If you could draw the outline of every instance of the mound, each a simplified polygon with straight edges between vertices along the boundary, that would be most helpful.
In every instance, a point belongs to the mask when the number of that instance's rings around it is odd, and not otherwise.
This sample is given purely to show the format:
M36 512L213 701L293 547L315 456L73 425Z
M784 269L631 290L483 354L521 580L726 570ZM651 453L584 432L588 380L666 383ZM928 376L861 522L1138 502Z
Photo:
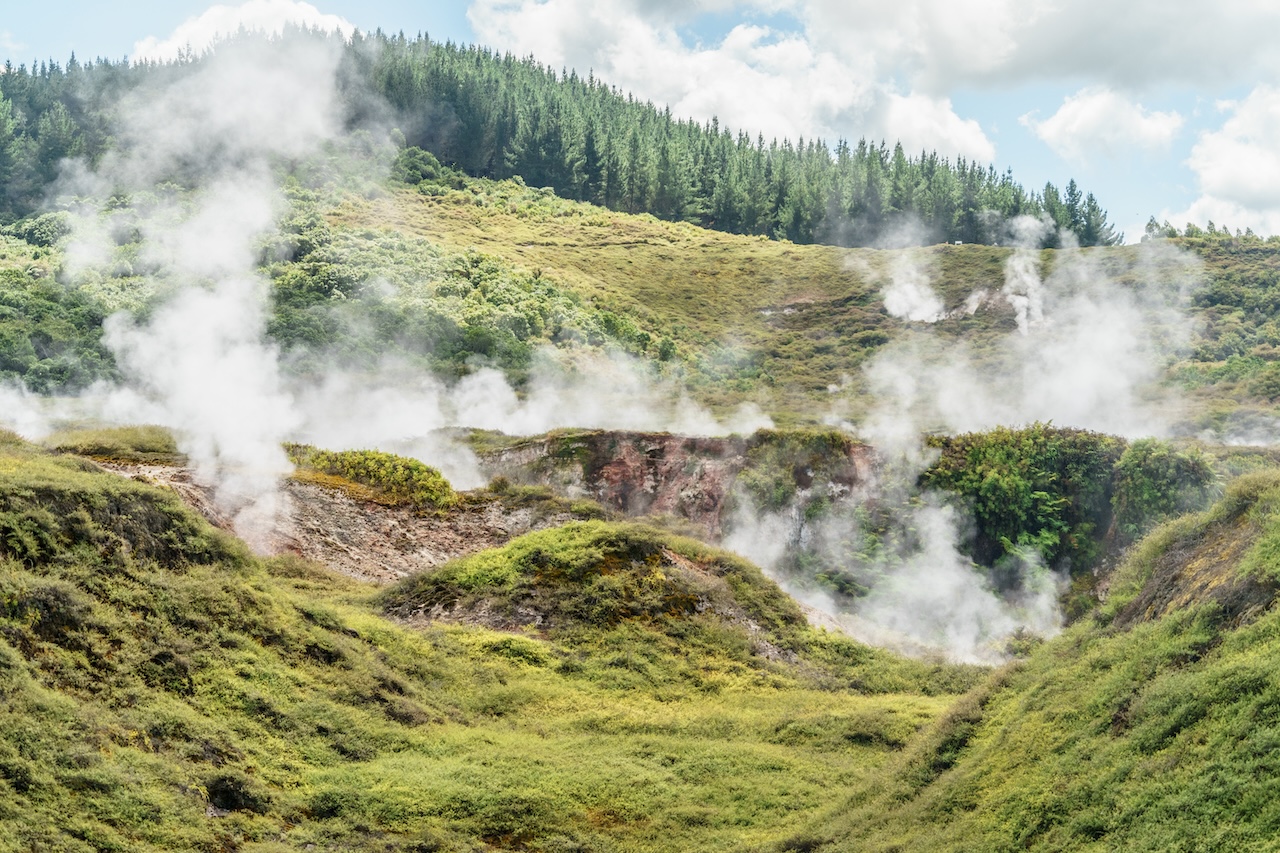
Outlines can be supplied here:
M744 627L767 656L784 655L777 644L786 645L806 623L799 607L750 563L725 552L642 525L587 521L527 534L502 547L453 562L437 571L413 577L388 590L381 599L387 614L406 620L437 619L478 623L501 629L532 627L556 636L584 628L610 628L629 621L666 631L675 623L710 619Z

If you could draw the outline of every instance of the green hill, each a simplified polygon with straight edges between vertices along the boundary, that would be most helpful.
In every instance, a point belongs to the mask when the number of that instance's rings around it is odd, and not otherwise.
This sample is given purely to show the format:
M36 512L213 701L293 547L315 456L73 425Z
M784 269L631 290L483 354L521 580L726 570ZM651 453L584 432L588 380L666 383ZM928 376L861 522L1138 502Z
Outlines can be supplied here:
M803 835L807 849L838 850L1271 850L1280 822L1275 799L1276 755L1273 745L1280 729L1280 689L1271 660L1276 651L1275 502L1280 484L1270 472L1242 479L1209 511L1170 523L1148 538L1115 574L1109 600L1098 613L1035 651L1028 660L995 672L987 683L958 702L875 780L864 785Z
M1200 230L1117 247L1097 201L1074 188L1031 193L990 169L882 147L761 142L677 120L606 87L482 50L374 35L344 47L294 32L280 42L336 48L336 130L294 147L243 147L237 130L191 122L190 143L141 187L107 154L131 143L112 123L132 95L198 76L212 61L5 69L0 96L0 402L79 394L128 377L142 396L174 387L220 405L183 411L188 434L149 426L112 431L59 412L42 447L0 430L0 851L539 850L1270 850L1277 830L1276 594L1280 586L1280 459L1270 447L1280 423L1280 240ZM286 444L298 487L323 491L365 523L362 541L400 542L411 520L449 525L463 557L379 588L289 555L263 559L147 479L146 466L167 467L193 496L207 467L251 481L290 435L285 402L271 431L246 436L244 418L202 443L190 438L262 375L271 404L337 381L350 395L318 398L324 414L387 427L381 445L454 424L440 412L468 393L568 410L569 390L601 408L704 407L719 417L757 408L780 428L700 443L656 432L566 431L529 439L515 416L500 412L487 432L435 431L416 460L372 449ZM736 524L789 549L772 569L803 591L856 604L915 556L946 563L986 603L1037 587L1072 623L1050 639L1018 632L989 652L1018 658L996 668L903 657L809 625L803 608L747 560L669 531L707 532ZM448 448L546 474L456 491L427 455ZM663 496L698 513L625 522L576 493L595 478L604 497ZM120 338L158 317L175 323L146 373L129 364ZM214 295L226 284L242 298L224 318L165 315L175 293ZM209 319L220 348L173 384L167 370ZM888 250L866 247L909 215L939 244ZM103 170L40 210L65 156ZM1004 226L1017 213L1044 213L1058 228L1015 249ZM357 563L361 551L323 522L289 535L319 537ZM1034 406L1048 398L1082 405L1056 424ZM245 367L243 383L204 383L222 363ZM222 453L238 439L265 445L263 455ZM604 383L579 382L601 363L618 368Z
M0 454L0 850L95 850L498 849L563 850L741 849L797 831L838 791L881 766L981 674L978 669L908 661L805 626L795 606L751 566L698 544L644 529L595 523L546 532L384 593L292 558L261 561L181 507L171 493L104 472L76 457L54 455L4 435ZM556 612L575 615L547 630L494 631L465 618L428 624L400 623L382 614L408 612L430 586L437 600L453 578L459 594L552 598Z

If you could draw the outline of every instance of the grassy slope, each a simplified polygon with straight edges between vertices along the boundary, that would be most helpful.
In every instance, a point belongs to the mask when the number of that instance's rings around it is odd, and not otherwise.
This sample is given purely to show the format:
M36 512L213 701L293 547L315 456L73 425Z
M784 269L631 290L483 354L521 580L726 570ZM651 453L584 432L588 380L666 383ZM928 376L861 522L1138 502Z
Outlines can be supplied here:
M419 236L455 252L473 248L524 269L536 270L605 309L630 317L656 335L670 335L692 367L689 379L700 398L714 405L729 405L758 395L786 420L812 420L814 404L901 328L884 311L878 293L893 252L809 246L730 235L560 200L510 182L471 181L466 188L432 196L405 189L375 200L348 197L329 217L336 228L381 230ZM939 266L948 306L959 306L974 288L999 289L1006 250L982 246L940 246L920 251L927 263ZM990 327L991 320L962 321L963 328ZM993 319L998 326L1012 328L1012 314Z
M460 189L399 190L375 199L348 196L327 214L334 229L415 235L455 253L473 249L515 268L538 272L599 308L627 317L655 336L671 335L689 369L687 378L699 398L717 407L756 398L785 423L811 422L825 410L828 387L859 379L859 366L881 345L913 327L887 315L879 293L901 251L929 273L948 310L957 313L933 327L943 340L965 340L979 359L994 355L997 337L1014 330L1013 314L1007 307L987 306L973 315L959 310L974 291L999 292L1011 250L987 246L945 245L898 251L805 246L718 233L567 201L515 183L473 180ZM1169 366L1168 379L1192 394L1187 429L1251 423L1280 399L1280 331L1269 290L1280 272L1280 245L1221 237L1167 241L1188 254L1145 257L1137 246L1085 250L1081 257L1122 286L1146 276L1173 289L1196 280L1192 296L1193 332L1183 359ZM1047 250L1040 259L1046 276L1064 256Z
M744 628L700 623L701 643L683 643L640 620L556 638L460 626L405 629L379 615L372 589L290 559L258 561L159 491L0 435L0 850L293 850L312 843L326 849L716 850L763 843L798 830L834 791L858 785L972 682L974 671L905 662L837 638L809 633L800 665L773 664L753 654Z
M832 408L829 387L861 382L860 366L881 346L915 327L887 316L879 293L901 252L805 246L718 233L566 201L516 182L454 179L418 189L395 185L359 194L330 188L311 192L291 184L283 235L263 244L264 271L275 284L276 306L270 331L285 348L313 345L355 366L371 367L386 355L388 339L407 361L454 375L466 372L477 354L523 381L535 345L616 346L642 357L690 386L695 398L723 411L747 399L759 402L784 425L818 422ZM1190 397L1184 427L1193 434L1207 427L1245 432L1265 425L1280 398L1280 332L1272 291L1280 271L1280 244L1220 237L1168 240L1190 254L1165 260L1153 277L1174 287L1191 272L1202 281L1193 298L1194 330L1185 355L1166 375ZM41 307L25 297L0 310L0 338L14 337L13 352L28 349L16 336L31 337L35 349L1 370L24 375L39 388L81 387L96 375L110 375L109 357L69 331L36 315ZM1011 249L943 245L902 251L929 274L949 310L960 309L974 291L999 292ZM86 318L120 308L141 310L170 286L138 274L138 245L125 243L102 267L80 272L74 297ZM997 355L999 338L1015 328L1011 310L990 304L971 316L962 310L931 328L943 343L963 339L980 361ZM27 287L29 267L46 273L61 266L60 249L33 247L7 236L0 247L1 289ZM1153 269L1135 246L1085 250L1081 256L1122 285ZM58 360L71 349L93 362L78 374ZM327 358L294 353L297 368L318 367ZM1041 270L1052 270L1065 255L1046 250Z
M1008 667L958 703L875 780L817 823L810 839L829 850L1011 851L1016 850L1272 850L1280 822L1280 680L1273 663L1280 650L1280 611L1260 612L1274 599L1280 478L1272 472L1241 478L1214 509L1166 524L1135 550L1116 576L1111 599L1099 613L1037 650L1026 662ZM1150 608L1151 600L1169 601L1168 609Z

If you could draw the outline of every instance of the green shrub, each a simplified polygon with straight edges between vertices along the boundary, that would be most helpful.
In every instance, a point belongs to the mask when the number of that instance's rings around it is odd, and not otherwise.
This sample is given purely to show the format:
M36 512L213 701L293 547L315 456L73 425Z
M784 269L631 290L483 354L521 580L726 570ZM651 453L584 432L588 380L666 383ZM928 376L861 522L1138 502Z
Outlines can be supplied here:
M1061 428L1039 422L1023 429L998 428L988 432L930 439L930 445L942 451L938 460L920 476L920 485L960 495L972 508L977 527L972 556L979 562L990 566L1003 556L1030 547L1051 566L1067 562L1077 572L1095 564L1110 521L1113 468L1125 448L1123 439L1084 430Z
M798 429L794 430L762 430L751 436L746 465L735 483L751 498L757 508L772 510L787 507L800 491L809 489L817 482L829 482L839 477L839 470L846 461L856 441L846 433L832 429Z
M369 450L325 451L308 445L288 444L284 447L290 459L300 470L335 476L373 489L378 497L388 503L409 505L419 509L446 509L455 505L459 499L446 479L435 469L417 460L379 451Z
M1115 465L1112 503L1115 523L1123 540L1133 541L1155 525L1174 516L1204 508L1212 496L1215 484L1215 475L1209 459L1197 450L1179 451L1167 443L1156 439L1142 439L1134 442L1126 449Z

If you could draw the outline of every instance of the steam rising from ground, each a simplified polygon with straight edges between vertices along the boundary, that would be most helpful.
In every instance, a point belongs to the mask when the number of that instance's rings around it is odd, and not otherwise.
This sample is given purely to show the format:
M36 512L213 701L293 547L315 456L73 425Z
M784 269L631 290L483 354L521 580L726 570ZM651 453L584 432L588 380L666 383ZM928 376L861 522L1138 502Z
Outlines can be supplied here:
M1030 554L1007 558L1001 569L1019 579L1012 591L998 592L984 572L961 551L970 523L955 507L943 504L937 495L912 496L910 487L924 460L887 459L878 481L868 484L862 494L833 494L832 508L815 520L807 519L799 502L780 512L758 513L748 503L739 504L724 545L756 562L811 612L811 618L870 643L913 655L941 655L960 662L997 663L1007 658L1006 640L1020 630L1044 637L1056 635L1062 623L1056 599L1064 582ZM817 554L825 566L857 566L859 576L878 578L852 607L807 579L790 576L783 567L790 552L802 548ZM868 498L892 507L890 530L871 532L860 509ZM885 546L872 556L853 554L852 544L865 541L877 535Z
M332 447L371 447L412 454L438 466L460 488L483 484L474 454L439 431L456 425L528 434L566 426L714 433L754 430L772 423L757 409L745 409L725 425L654 377L642 363L621 355L569 363L549 350L536 356L528 393L522 399L496 370L481 369L453 385L390 363L374 375L332 371L316 385L283 378L277 349L265 341L271 284L257 271L262 246L285 208L280 186L282 166L331 154L345 136L336 87L341 49L334 39L296 34L283 40L243 39L224 43L191 70L137 93L122 105L117 147L93 167L81 162L66 162L58 192L66 199L112 199L134 193L144 201L130 205L78 203L66 267L71 278L109 263L120 234L135 231L142 245L132 270L148 274L150 293L163 299L143 322L122 313L108 319L105 340L125 378L121 387L97 387L78 401L42 402L14 389L0 390L3 418L29 437L47 433L58 418L82 416L118 423L158 423L174 429L199 481L213 489L216 501L251 545L263 547L282 509L279 480L292 469L280 445L291 438ZM169 180L192 192L156 192Z
M335 86L340 51L333 41L316 38L267 42L255 39L225 43L187 75L145 89L124 103L117 131L120 143L93 168L77 163L64 169L60 192L66 196L109 198L120 193L149 192L164 181L175 181L195 191L131 212L143 246L137 263L152 274L157 292L173 294L144 323L120 313L107 321L105 339L126 379L124 388L102 390L99 406L125 420L147 420L173 427L199 481L213 487L217 502L233 519L236 530L252 544L261 544L280 511L277 480L292 469L280 445L298 421L281 383L277 350L265 342L268 284L255 272L258 241L272 229L284 205L272 169L282 161L313 156L341 133ZM69 256L71 275L110 254L101 223L113 221L102 209L82 206Z
M883 290L883 298L886 310L893 317L915 322L933 323L941 319L945 314L943 301L932 288L929 273L913 252L901 249L892 262L889 285Z
M1163 434L1174 407L1150 390L1162 369L1190 337L1185 306L1200 277L1197 261L1170 246L1143 245L1119 279L1101 267L1096 255L1070 247L1055 253L1055 267L1045 276L1038 247L1047 233L1042 221L1026 218L1009 223L1015 250L1005 265L1005 282L998 298L979 291L951 314L971 313L1001 297L1014 311L1017 329L1003 338L994 352L976 352L925 327L898 338L866 366L864 377L873 405L856 427L845 422L882 454L878 481L867 486L867 494L836 502L837 510L812 521L805 518L799 503L783 512L762 514L741 507L726 544L766 567L796 598L830 616L836 625L866 641L912 653L940 649L953 659L991 662L1003 657L1002 640L1019 628L1047 636L1059 630L1058 592L1063 582L1029 555L1011 556L1001 570L1020 579L1009 592L999 592L962 552L969 522L962 515L929 496L912 498L912 485L934 459L920 439L925 432L957 433L1043 421L1136 437ZM791 547L816 552L826 565L858 565L861 575L880 578L850 612L843 612L831 595L777 571ZM933 322L945 316L939 299L936 310L919 282L928 278L924 266L909 260L893 265L884 294L889 311L903 320ZM889 547L877 555L851 554L850 543L867 540L866 520L856 510L869 497L893 509L890 530L878 532ZM902 297L897 311L889 307L894 296Z
M122 314L109 319L105 337L126 379L120 387L98 387L68 410L16 390L0 388L0 411L6 424L37 438L60 416L89 415L117 423L159 423L173 427L196 472L251 544L261 544L281 511L278 482L290 469L280 444L292 438L331 447L373 447L411 454L438 466L460 488L482 484L475 456L442 431L456 425L530 434L567 426L701 433L748 432L771 424L758 409L745 408L727 424L718 421L635 360L619 355L591 360L550 350L537 354L526 393L519 397L499 372L483 368L452 384L390 362L375 376L333 370L315 385L284 378L277 350L265 340L270 285L257 271L260 247L283 209L277 167L322 154L344 134L334 95L339 53L331 39L293 39L269 45L254 40L225 45L189 74L141 94L123 108L119 148L95 166L67 164L61 191L69 197L107 199L123 192L150 193L155 200L123 217L93 205L81 207L67 257L70 276L108 261L117 228L136 228L144 239L135 265L150 274L153 293L167 295L145 321ZM864 379L876 403L857 428L886 458L874 497L898 508L899 545L873 568L882 578L853 614L839 614L829 597L793 586L791 591L865 639L911 650L935 646L964 661L999 658L994 643L1021 625L1043 634L1056 630L1055 579L1032 562L1020 567L1024 582L1012 596L999 596L960 552L965 522L954 510L929 500L913 503L906 493L929 459L918 437L926 430L963 431L1042 420L1133 436L1161 433L1160 403L1142 395L1185 334L1181 310L1195 270L1170 248L1145 247L1124 287L1111 280L1088 253L1067 249L1046 277L1036 250L1046 227L1037 219L1010 224L1017 250L1009 259L1000 296L978 291L952 313L972 313L1000 298L1013 307L1018 326L995 353L974 353L928 328L948 316L924 252L903 251L890 262L882 293L890 315L926 326L898 339L867 366ZM852 515L808 523L797 510L761 515L744 506L727 544L769 568L776 568L789 546L812 542L832 561L842 559L841 544L865 533ZM154 188L169 179L195 191L167 199Z
M1053 269L1045 276L1041 268L1039 220L1024 218L1011 225L1026 241L1007 260L1002 296L1014 309L1018 333L1006 336L995 351L973 352L962 342L923 332L905 335L881 351L866 369L866 381L877 404L859 431L892 447L914 442L921 431L960 432L1043 421L1136 437L1165 434L1175 407L1152 388L1161 371L1188 341L1191 331L1185 308L1200 275L1196 260L1174 247L1149 243L1132 249L1134 257L1121 282L1101 266L1098 254L1070 247L1055 252ZM983 293L977 304L993 299Z
M688 399L674 384L657 381L643 363L622 353L578 360L548 347L537 352L524 397L519 396L499 371L484 367L450 385L433 376L392 364L385 365L377 377L332 370L320 384L296 390L297 409L303 421L294 434L302 440L326 447L376 447L428 460L460 488L472 488L485 484L474 454L442 432L453 427L488 429L513 434L535 434L566 427L673 432L696 435L748 433L773 424L756 406L746 405L724 422Z

